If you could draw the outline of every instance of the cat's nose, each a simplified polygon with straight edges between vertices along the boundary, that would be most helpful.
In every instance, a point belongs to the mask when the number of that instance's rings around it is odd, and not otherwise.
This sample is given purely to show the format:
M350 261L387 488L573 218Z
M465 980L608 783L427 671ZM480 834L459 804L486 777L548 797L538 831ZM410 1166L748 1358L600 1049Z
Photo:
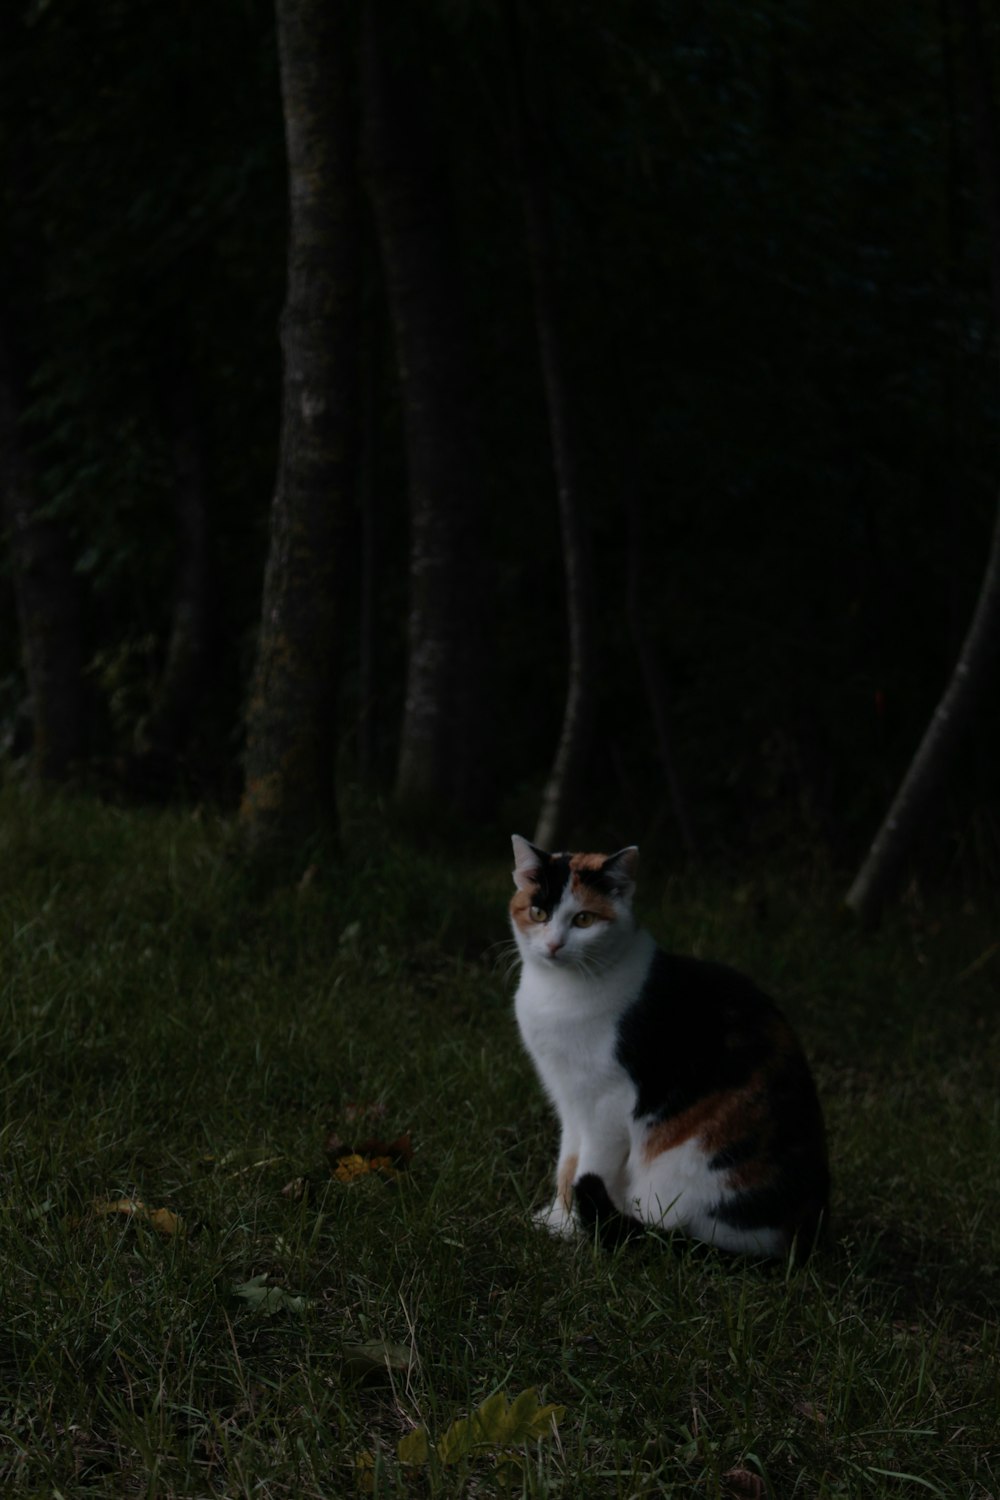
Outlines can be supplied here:
M558 952L564 945L562 939L554 938L547 941L546 946L551 956L555 957Z

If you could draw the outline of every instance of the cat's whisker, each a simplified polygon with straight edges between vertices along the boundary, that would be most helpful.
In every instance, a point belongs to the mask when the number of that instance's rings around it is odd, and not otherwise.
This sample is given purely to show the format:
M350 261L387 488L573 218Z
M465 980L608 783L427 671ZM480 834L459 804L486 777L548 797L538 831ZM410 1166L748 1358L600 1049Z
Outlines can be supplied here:
M505 983L511 980L521 964L521 955L516 942L511 939L493 944L487 951L493 955L490 961L490 967L492 972L501 974Z

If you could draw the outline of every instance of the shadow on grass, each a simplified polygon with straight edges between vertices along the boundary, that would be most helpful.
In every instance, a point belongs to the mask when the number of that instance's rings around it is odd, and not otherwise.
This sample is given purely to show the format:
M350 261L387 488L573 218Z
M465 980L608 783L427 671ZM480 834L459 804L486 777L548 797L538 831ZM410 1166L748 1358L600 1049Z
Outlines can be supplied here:
M976 1245L959 1245L940 1236L930 1237L860 1222L854 1234L832 1242L816 1256L812 1264L821 1281L843 1286L848 1284L878 1292L899 1319L940 1319L944 1313L964 1322L980 1323L985 1319L995 1319L1000 1311L1000 1267L976 1258Z

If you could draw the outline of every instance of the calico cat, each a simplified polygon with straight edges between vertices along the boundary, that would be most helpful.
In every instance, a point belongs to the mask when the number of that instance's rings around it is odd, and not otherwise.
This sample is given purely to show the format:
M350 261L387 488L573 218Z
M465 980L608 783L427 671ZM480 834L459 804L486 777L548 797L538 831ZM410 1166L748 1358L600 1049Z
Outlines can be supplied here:
M521 1036L559 1118L562 1134L553 1202L536 1219L555 1234L572 1234L580 1222L608 1244L652 1226L676 1230L725 1250L767 1256L807 1255L826 1213L829 1179L822 1117L812 1077L795 1035L775 1005L750 980L725 966L663 953L632 916L638 852L633 845L613 854L547 853L515 834L511 924L523 966L514 1005Z

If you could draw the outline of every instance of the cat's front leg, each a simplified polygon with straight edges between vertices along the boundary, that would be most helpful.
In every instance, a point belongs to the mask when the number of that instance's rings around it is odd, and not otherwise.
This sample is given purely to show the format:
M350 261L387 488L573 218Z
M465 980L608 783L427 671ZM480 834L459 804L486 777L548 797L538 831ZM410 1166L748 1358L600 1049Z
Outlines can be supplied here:
M577 1133L564 1131L561 1144L556 1176L556 1192L551 1204L534 1215L534 1220L537 1225L560 1237L570 1237L575 1231L576 1226L572 1210L573 1202L573 1185L578 1174L577 1170L579 1158L579 1137Z
M617 1120L602 1129L600 1119L594 1128L583 1138L572 1181L575 1182L586 1176L594 1176L600 1179L615 1208L624 1209L626 1195L627 1171L630 1143L627 1132L622 1130Z

